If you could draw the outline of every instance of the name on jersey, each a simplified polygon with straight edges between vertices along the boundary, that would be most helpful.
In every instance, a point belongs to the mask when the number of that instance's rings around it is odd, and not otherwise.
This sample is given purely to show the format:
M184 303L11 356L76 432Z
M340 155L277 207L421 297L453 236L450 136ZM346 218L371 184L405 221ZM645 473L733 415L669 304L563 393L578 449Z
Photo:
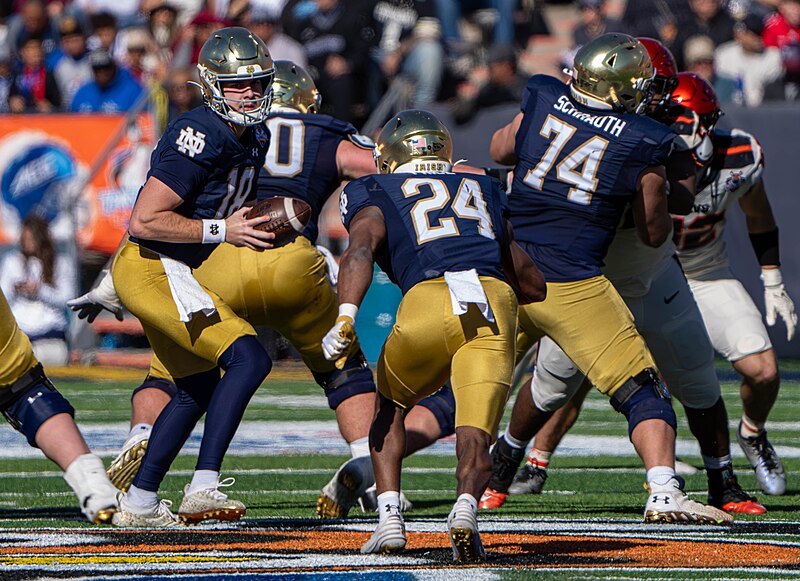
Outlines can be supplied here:
M180 153L186 154L192 158L204 151L206 134L199 132L195 132L191 126L188 127L181 129L180 133L176 141Z
M561 95L553 106L554 109L593 126L616 137L619 137L627 122L615 116L607 115L593 115L577 109L566 95Z

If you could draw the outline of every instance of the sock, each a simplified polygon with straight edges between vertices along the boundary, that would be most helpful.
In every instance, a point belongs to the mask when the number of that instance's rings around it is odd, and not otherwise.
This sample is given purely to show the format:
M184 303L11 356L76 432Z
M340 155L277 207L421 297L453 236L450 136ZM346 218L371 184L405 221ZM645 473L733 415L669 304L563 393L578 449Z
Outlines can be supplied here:
M217 488L220 472L211 470L195 470L192 480L186 493L191 494L200 490Z
M546 470L547 469L552 452L544 451L538 449L533 447L530 452L527 462L531 465L538 468Z
M763 430L766 422L758 422L750 418L746 414L742 414L740 429L741 436L745 438L753 438L758 436Z
M125 509L138 514L149 512L156 508L158 504L157 492L153 491L149 491L141 489L134 485L131 485L124 500L125 504Z
M706 470L720 470L726 467L731 465L732 462L730 454L720 457L709 457L702 454L702 457Z
M140 434L150 432L152 429L152 425L145 423L140 423L133 426L130 430L126 439L126 441L130 440L133 437Z
M648 470L646 476L647 483L662 486L666 485L675 475L674 467L669 466L655 466Z
M474 515L477 516L477 512L478 502L476 498L470 494L466 493L462 493L457 499L455 504L457 505L462 501L469 505L472 510Z
M351 456L354 458L362 457L370 455L369 444L369 440L368 435L364 437L350 442L349 447L350 445Z
M379 519L379 524L381 524L393 515L401 516L399 495L400 495L399 491L388 491L378 495L377 500Z
M509 427L507 427L503 437L506 442L511 448L518 449L525 448L528 442L523 440L519 440L513 437L509 432Z

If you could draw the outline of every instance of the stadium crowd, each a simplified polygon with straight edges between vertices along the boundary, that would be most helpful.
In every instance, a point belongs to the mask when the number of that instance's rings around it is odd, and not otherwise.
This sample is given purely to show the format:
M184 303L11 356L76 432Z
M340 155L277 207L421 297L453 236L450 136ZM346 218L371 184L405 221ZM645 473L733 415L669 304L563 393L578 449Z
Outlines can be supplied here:
M185 89L174 80L190 75L200 47L213 29L234 24L247 27L264 39L273 56L306 66L327 98L322 111L361 126L398 77L411 81L405 85L394 84L404 105L418 107L437 101L451 102L459 121L467 121L477 108L519 100L525 76L535 72L553 72L559 64L568 65L575 49L606 31L658 38L673 52L681 70L692 70L712 82L722 102L754 106L765 100L797 100L800 80L800 2L794 0L671 0L667 1L579 0L570 5L528 0L457 1L451 0L262 0L247 1L151 0L120 2L21 0L4 2L0 11L0 112L25 113L60 111L87 112L120 112L134 107L141 92L166 90L172 116L187 98L200 99L197 91L179 95ZM563 49L555 55L546 51L554 45Z

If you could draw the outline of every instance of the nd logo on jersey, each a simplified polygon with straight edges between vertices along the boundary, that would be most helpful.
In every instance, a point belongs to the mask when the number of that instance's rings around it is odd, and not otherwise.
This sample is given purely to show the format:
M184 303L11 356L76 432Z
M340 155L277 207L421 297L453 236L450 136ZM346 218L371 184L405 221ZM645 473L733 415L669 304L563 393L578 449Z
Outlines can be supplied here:
M206 134L199 132L195 133L194 129L190 126L180 130L179 138L176 141L179 153L187 154L192 158L204 151Z

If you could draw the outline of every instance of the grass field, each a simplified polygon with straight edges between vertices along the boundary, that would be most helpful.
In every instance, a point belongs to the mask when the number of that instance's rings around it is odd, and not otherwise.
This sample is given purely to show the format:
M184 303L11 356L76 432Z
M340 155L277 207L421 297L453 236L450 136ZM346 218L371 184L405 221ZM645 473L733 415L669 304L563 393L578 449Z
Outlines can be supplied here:
M490 561L479 569L452 568L443 524L454 499L452 440L439 445L431 453L408 458L402 484L415 509L407 515L409 534L408 554L396 557L364 557L356 554L376 519L355 509L349 520L326 524L312 518L318 492L345 458L346 448L335 436L334 417L309 375L295 367L282 366L257 394L223 468L223 475L236 477L235 496L248 506L247 517L238 524L198 526L179 533L119 531L82 522L73 496L53 464L36 455L11 428L0 428L0 578L73 577L109 578L164 575L265 576L324 579L352 576L380 579L442 578L555 579L800 579L800 363L784 363L782 392L769 423L770 437L782 455L790 482L787 495L780 497L759 496L770 512L762 516L737 516L733 528L640 525L645 497L642 466L626 445L624 422L601 397L592 395L578 424L554 459L544 495L513 496L501 510L482 516L482 530ZM70 372L50 373L78 411L77 419L91 446L109 460L126 433L130 390L138 384L139 374L105 372L90 380ZM161 494L177 503L193 467L197 433L164 483ZM732 427L740 414L737 382L724 363L718 366ZM684 460L698 467L702 464L680 411L679 450ZM735 443L734 464L744 488L755 492L755 478ZM687 489L697 500L705 500L705 475L687 476Z

